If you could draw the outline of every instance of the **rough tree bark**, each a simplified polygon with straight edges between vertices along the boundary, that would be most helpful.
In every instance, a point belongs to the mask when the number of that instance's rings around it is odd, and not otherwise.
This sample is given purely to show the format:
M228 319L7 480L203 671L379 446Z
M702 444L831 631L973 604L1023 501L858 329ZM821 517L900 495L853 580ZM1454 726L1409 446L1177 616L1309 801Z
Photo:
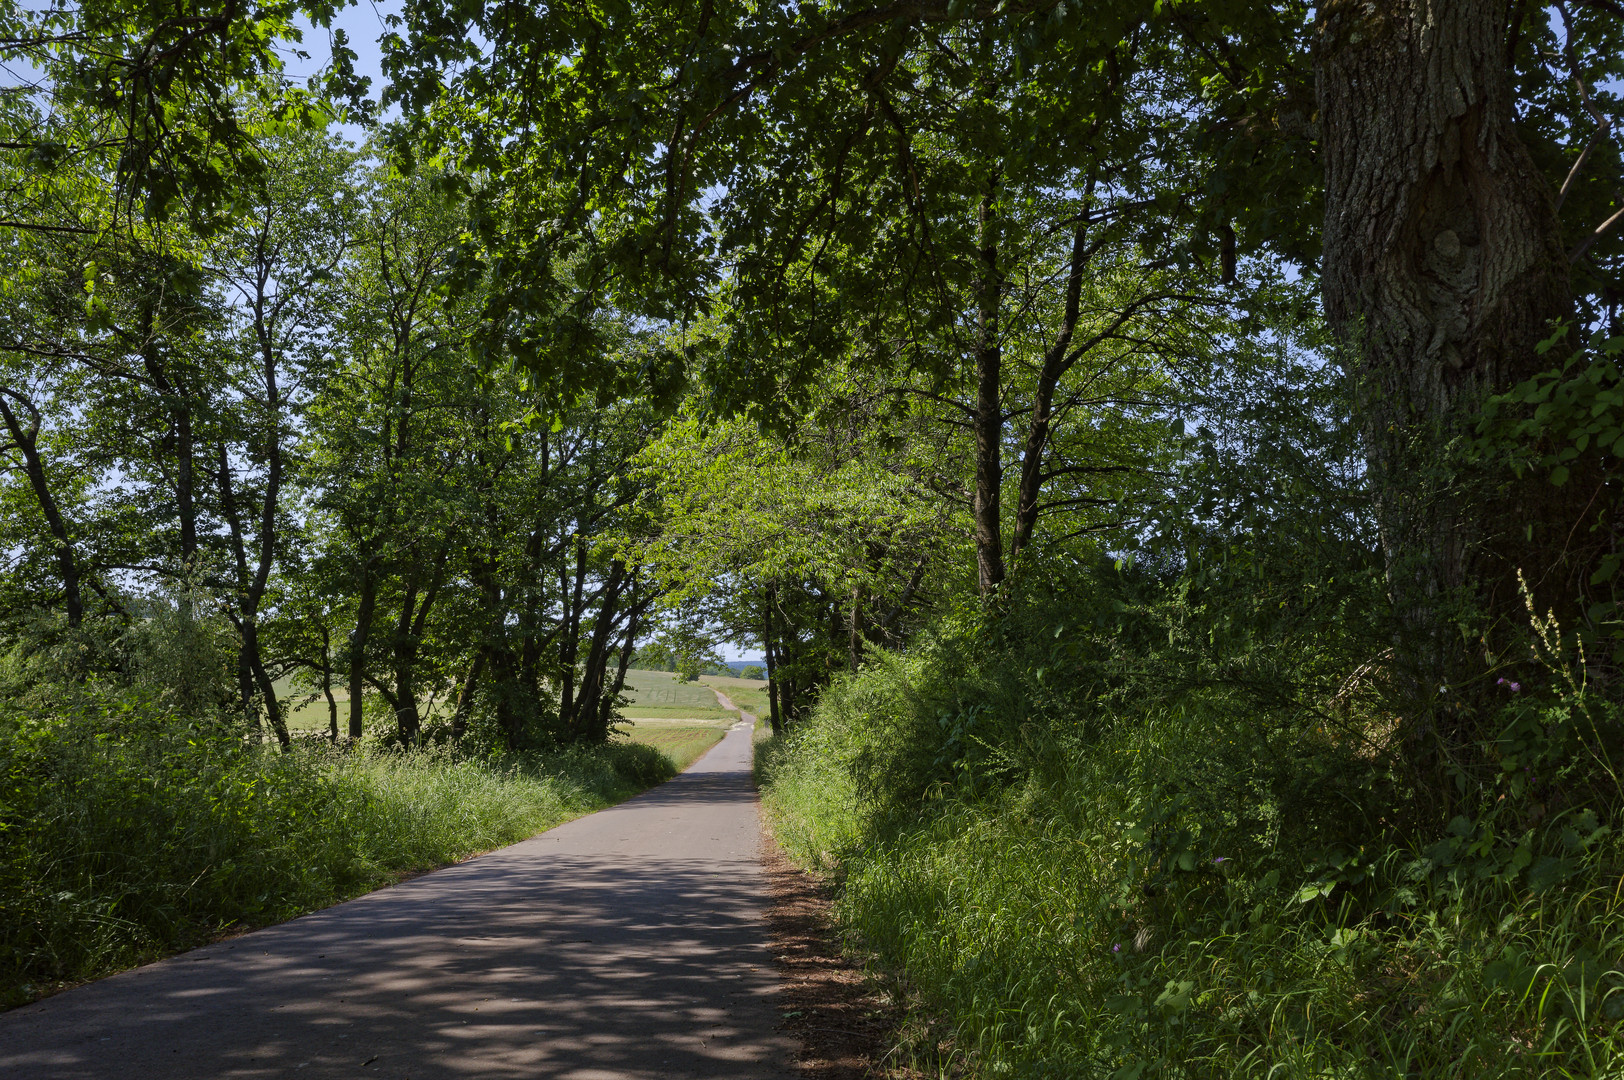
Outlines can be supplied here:
M1508 6L1503 0L1335 0L1321 8L1316 66L1326 193L1323 273L1326 311L1356 359L1363 390L1360 407L1392 597L1421 679L1446 681L1472 671L1457 634L1442 624L1439 606L1466 602L1486 617L1488 651L1521 608L1516 571L1524 571L1541 606L1570 611L1583 581L1581 563L1566 547L1591 491L1553 487L1539 476L1517 483L1449 463L1449 440L1472 432L1483 395L1504 390L1550 365L1534 351L1554 319L1572 314L1567 265L1550 191L1513 129L1506 49Z

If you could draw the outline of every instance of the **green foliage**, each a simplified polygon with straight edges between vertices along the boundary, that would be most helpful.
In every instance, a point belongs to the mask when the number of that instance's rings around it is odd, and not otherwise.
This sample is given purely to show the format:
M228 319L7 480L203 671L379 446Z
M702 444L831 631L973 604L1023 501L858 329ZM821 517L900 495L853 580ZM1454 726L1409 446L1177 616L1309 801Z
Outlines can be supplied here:
M1337 685L1318 674L1339 647L1306 634L1276 640L1272 658L1236 656L1224 670L1192 663L1177 644L1200 612L1182 602L1133 610L1132 595L1157 592L1142 581L1112 585L1107 569L1084 578L1101 596L1048 607L1050 622L963 624L903 656L882 658L830 689L805 727L763 748L759 763L775 834L802 863L841 871L841 918L940 1025L915 1052L930 1058L939 1037L972 1076L1522 1076L1610 1074L1624 1064L1624 969L1618 968L1621 787L1613 781L1619 709L1579 686L1545 697L1503 685L1494 776L1454 775L1460 797L1452 820L1414 810L1413 789L1393 763L1392 718L1370 672ZM1058 615L1111 630L1072 636Z
M901 652L872 655L858 675L837 680L802 727L761 750L764 801L778 836L801 862L840 874L842 920L918 1002L928 1031L912 1049L925 1066L988 1076L1519 1076L1608 1074L1623 1064L1624 970L1618 970L1622 715L1606 690L1569 667L1557 628L1537 619L1528 637L1547 669L1537 685L1504 680L1477 702L1487 737L1465 754L1422 756L1439 703L1417 693L1394 654L1385 593L1336 372L1262 341L1194 398L1179 486L1126 557L1052 543L1014 574L994 604L962 604Z
M1620 501L1611 481L1624 457L1624 374L1620 367L1624 336L1599 336L1567 355L1561 367L1543 373L1485 401L1476 439L1466 449L1471 457L1489 460L1519 478L1528 473L1543 476L1553 485L1584 484L1591 494L1585 518L1575 525L1568 546L1585 554L1581 564L1593 568L1588 581L1574 582L1573 591L1585 597L1585 625L1570 628L1617 663L1624 663L1624 620L1621 616L1619 571L1624 562L1624 547L1617 541ZM1570 327L1562 325L1538 347L1545 355L1567 343Z

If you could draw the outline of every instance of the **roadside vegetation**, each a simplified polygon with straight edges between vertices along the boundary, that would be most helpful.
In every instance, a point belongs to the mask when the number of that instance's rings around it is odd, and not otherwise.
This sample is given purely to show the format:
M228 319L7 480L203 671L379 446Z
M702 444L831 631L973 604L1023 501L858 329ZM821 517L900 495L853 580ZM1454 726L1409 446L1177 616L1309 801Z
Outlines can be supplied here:
M839 882L842 918L925 1024L911 1048L923 1066L977 1076L1584 1076L1622 1073L1624 816L1624 208L1624 8L1615 1L906 3L524 5L404 0L386 30L375 99L326 0L173 12L116 0L31 6L0 0L0 57L16 75L0 113L0 778L1 968L23 982L73 978L233 926L277 917L592 806L663 774L734 721L712 689L766 720L765 799L789 851ZM283 68L308 24L331 29L327 65L298 83ZM732 682L721 643L760 650L765 690Z
M1472 765L1444 766L1450 789L1442 799L1399 759L1396 704L1352 664L1325 670L1338 653L1308 625L1248 652L1206 655L1193 599L1171 603L1140 576L1104 569L1046 619L963 620L834 684L803 726L760 747L759 773L774 834L796 860L840 884L840 918L877 975L914 1006L913 1037L902 1053L932 1074L987 1076L1527 1077L1615 1075L1624 1065L1624 921L1615 704L1556 673L1542 691L1505 689Z
M178 712L153 688L34 684L33 690L0 702L0 790L6 795L0 821L0 1004L9 1005L225 934L283 920L421 872L521 840L563 821L607 806L675 774L704 748L693 738L663 746L631 741L510 753L492 745L481 753L472 742L404 750L375 744L337 750L324 741L301 741L284 753L217 724ZM21 674L13 656L7 675Z

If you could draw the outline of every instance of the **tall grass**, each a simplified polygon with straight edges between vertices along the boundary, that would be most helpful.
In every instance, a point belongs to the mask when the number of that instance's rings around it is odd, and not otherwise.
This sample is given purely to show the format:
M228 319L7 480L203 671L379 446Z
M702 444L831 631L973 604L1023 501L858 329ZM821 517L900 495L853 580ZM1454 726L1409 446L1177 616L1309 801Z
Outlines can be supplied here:
M1236 694L1234 685L1272 686L1252 672L1173 693L1146 680L1174 681L1175 668L1140 661L1141 676L1115 680L1080 652L1056 662L978 638L979 645L922 641L908 657L881 657L860 676L831 688L807 725L760 750L764 801L777 836L801 863L833 873L841 884L840 917L935 1025L912 1049L922 1066L985 1077L1535 1077L1624 1076L1624 842L1617 830L1617 798L1580 784L1563 726L1587 708L1609 728L1619 724L1610 705L1573 699L1519 702L1503 714L1499 778L1457 788L1457 815L1447 822L1405 812L1406 790L1364 744L1325 729L1323 713L1271 709L1269 694Z
M672 762L654 748L632 744L570 749L525 758L465 760L448 751L340 753L317 747L284 754L246 742L213 724L187 722L149 699L85 692L72 705L0 716L0 1002L18 1004L56 985L105 973L239 927L269 924L362 892L407 872L427 869L509 843L616 801L674 774Z

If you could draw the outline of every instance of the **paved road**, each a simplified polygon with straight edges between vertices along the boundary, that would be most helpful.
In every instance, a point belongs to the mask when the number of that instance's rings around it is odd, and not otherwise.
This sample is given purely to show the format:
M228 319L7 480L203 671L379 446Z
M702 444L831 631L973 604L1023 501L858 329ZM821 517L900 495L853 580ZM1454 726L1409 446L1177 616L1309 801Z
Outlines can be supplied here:
M751 731L742 723L683 775L630 801L482 857L299 919L72 990L0 1016L0 1077L32 1080L315 1077L463 1078L552 1077L579 1080L670 1077L742 1080L789 1076L790 1044L776 1029L777 976L766 943L759 823L750 779Z

